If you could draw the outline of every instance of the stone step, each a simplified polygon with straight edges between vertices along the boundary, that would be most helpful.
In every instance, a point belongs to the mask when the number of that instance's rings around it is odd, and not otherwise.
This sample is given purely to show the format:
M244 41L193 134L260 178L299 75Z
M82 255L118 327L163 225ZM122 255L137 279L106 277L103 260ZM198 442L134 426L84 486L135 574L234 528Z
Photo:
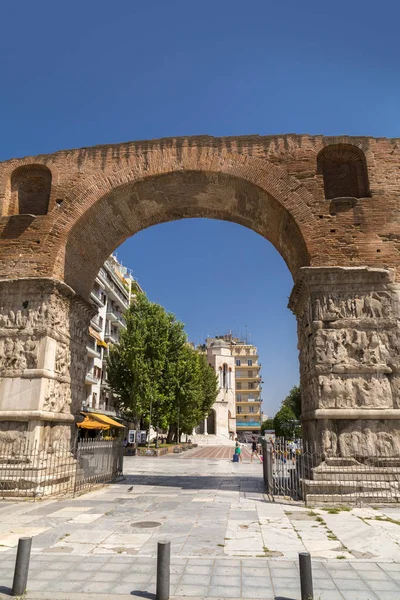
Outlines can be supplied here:
M371 493L375 495L386 492L391 495L400 495L400 484L392 480L388 481L348 480L335 479L337 480L324 480L320 481L310 480L301 480L307 497L311 494L338 495Z
M351 504L363 502L367 504L395 503L397 504L400 500L400 492L396 495L389 491L383 491L379 493L371 491L373 492L364 492L336 494L317 494L311 493L306 495L306 501L307 505L314 505L327 504L331 505L338 504Z
M319 470L315 469L313 472L313 481L331 481L335 480L346 481L367 481L368 483L372 483L382 481L392 481L395 479L400 481L400 469L396 467L387 469L384 468L370 467L361 468L356 470L350 467L348 469L344 468L337 468L333 469Z

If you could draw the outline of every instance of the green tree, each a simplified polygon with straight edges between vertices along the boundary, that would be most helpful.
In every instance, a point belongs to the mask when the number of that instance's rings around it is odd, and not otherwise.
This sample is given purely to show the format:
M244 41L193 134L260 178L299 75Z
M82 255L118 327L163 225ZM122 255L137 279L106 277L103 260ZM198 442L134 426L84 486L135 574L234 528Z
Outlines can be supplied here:
M262 423L261 428L261 432L263 433L267 430L273 430L274 428L274 419L272 418L268 419L267 419Z
M141 420L150 428L151 424L157 428L168 429L168 440L171 441L178 432L190 434L199 421L207 415L218 394L216 374L209 366L205 356L188 345L183 324L161 306L148 300L145 294L141 293L125 314L126 329L121 332L119 345L112 346L107 363L109 381L112 390L117 396L117 405L125 415L133 421L138 429Z
M285 406L291 409L294 414L296 419L300 419L301 413L301 391L299 386L294 386L290 391L288 395L282 402L282 406Z
M293 433L298 438L300 434L300 429L298 425L298 421L292 409L285 405L283 405L273 419L273 423L276 436L280 437L281 436L289 438L293 437Z
M152 422L159 421L159 425L163 427L168 411L171 390L169 372L181 349L186 344L186 336L183 329L183 324L161 306L148 300L145 294L141 292L125 314L126 329L121 332L119 344L111 347L107 365L110 387L116 395L119 408L138 425L141 417L150 422L150 412Z
M175 438L178 442L182 433L190 435L199 422L207 415L218 394L217 380L214 369L207 364L206 356L187 345L182 348L179 359L175 365L175 387L173 391L170 418L170 425L167 440L171 441Z

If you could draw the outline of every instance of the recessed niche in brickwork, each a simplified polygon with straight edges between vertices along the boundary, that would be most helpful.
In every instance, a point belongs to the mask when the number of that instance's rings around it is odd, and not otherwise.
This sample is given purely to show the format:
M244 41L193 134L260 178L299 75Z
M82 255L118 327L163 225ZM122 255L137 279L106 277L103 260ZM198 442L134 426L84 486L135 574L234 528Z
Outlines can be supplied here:
M11 210L11 214L23 214L42 215L47 214L51 189L51 172L47 167L40 165L29 165L19 168L13 172L11 179L11 191L12 195Z
M369 196L369 189L367 169L364 152L355 146L347 144L336 144L327 146L318 154L317 161L317 172L323 176L325 198L329 199L349 197L357 198L361 198Z

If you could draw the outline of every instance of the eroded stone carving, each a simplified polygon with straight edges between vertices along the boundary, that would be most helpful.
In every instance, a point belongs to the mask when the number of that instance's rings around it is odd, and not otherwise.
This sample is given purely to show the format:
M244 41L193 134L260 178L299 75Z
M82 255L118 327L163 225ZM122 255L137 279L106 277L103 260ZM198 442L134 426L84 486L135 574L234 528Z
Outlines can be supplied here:
M348 319L375 318L390 317L393 313L392 299L389 292L381 292L355 293L350 291L348 292L322 294L316 295L313 301L314 306L313 313L315 321L327 321L339 319Z
M8 445L18 443L20 444L25 442L27 433L27 423L22 423L6 421L0 421L0 446L4 444Z
M298 319L298 330L301 382L303 402L303 413L308 415L304 424L305 438L322 448L326 456L365 456L372 452L384 455L390 451L400 457L400 428L392 417L385 420L385 410L400 409L400 323L398 290L389 271L364 269L304 269L304 277L291 299L291 305ZM360 411L380 411L381 418L368 419L345 418L346 411L356 409ZM330 411L331 419L322 420L323 410ZM335 409L339 411L337 419L333 417ZM318 410L322 415L313 421Z

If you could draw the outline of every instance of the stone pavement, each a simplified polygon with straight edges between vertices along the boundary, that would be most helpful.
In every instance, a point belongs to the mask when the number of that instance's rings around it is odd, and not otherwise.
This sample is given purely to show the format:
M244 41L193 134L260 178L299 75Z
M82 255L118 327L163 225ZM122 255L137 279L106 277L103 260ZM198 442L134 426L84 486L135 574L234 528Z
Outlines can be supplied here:
M156 541L170 538L172 547L171 594L178 598L254 598L296 600L300 598L297 553L308 549L313 557L315 600L392 600L400 598L400 509L387 507L376 510L368 507L330 512L315 508L311 510L296 503L270 503L263 493L262 466L259 462L236 464L227 459L198 459L194 450L187 453L159 458L145 457L127 457L125 466L126 480L79 497L57 501L17 502L3 501L0 505L0 591L11 585L17 540L24 535L34 535L32 558L26 600L123 600L134 596L152 598L155 590Z
M182 458L187 458L192 459L196 458L213 459L223 459L230 460L234 452L234 447L230 446L217 446L219 447L211 446L199 447L189 452L182 453ZM250 458L251 454L250 450L246 446L242 446L242 458L245 460Z

